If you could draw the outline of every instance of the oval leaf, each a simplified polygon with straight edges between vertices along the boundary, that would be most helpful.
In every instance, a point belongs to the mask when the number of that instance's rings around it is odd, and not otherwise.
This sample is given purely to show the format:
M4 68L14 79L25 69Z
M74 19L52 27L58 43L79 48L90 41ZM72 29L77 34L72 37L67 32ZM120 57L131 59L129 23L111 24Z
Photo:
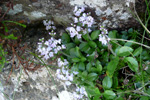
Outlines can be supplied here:
M127 62L129 67L132 71L137 72L138 70L138 63L135 58L131 57L127 57L123 60L126 62Z
M130 55L133 51L133 49L132 48L127 46L124 46L120 48L117 53L118 56L126 56Z
M97 30L93 31L91 35L91 39L94 40L98 38L100 33L100 30Z
M136 49L133 53L134 56L139 56L142 52L142 47L140 47Z
M111 78L107 76L103 79L102 84L104 89L108 89L112 87L112 78Z
M82 62L80 62L79 65L79 70L84 71L85 69L85 64Z
M119 62L119 57L116 57L116 58L109 62L107 68L107 75L110 77L112 77L116 69Z
M109 99L113 99L117 96L116 95L112 90L108 90L104 91L104 95L103 93L104 97L108 100Z

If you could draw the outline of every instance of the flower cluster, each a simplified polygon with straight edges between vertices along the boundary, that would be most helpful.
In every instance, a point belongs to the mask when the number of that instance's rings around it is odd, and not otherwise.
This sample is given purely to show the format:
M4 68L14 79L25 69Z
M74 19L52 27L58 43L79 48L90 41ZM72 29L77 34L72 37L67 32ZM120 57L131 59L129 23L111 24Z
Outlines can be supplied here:
M74 75L77 75L79 73L75 71L74 70L71 74L70 71L70 69L69 71L67 67L69 63L65 58L63 61L59 58L58 59L57 64L59 65L57 66L61 68L59 69L57 69L56 74L58 79L60 79L66 82L64 83L68 86L69 86L73 83L71 83L73 80ZM86 96L87 98L87 94L84 87L79 88L78 86L76 89L76 92L73 92L73 96L77 99L78 99L78 100L83 98L83 96Z
M43 24L46 26L46 30L50 32L48 33L53 36L57 33L53 31L56 30L56 27L54 26L54 22L50 20L43 20Z
M78 99L83 99L84 96L88 97L87 96L87 92L86 92L84 87L79 88L78 86L76 89L76 92L73 92L73 96L77 99L80 100Z
M40 42L38 44L38 48L37 49L46 60L50 58L54 57L55 54L59 54L57 53L63 49L65 49L65 45L62 45L61 43L61 39L58 39L58 40L52 37L50 39L44 42L44 38L40 39ZM50 34L48 35L55 36L56 32L53 31L57 28L54 26L54 22L52 21L44 20L43 23L46 27L46 30L52 31L48 33Z
M58 67L62 68L61 69L57 69L56 74L57 74L57 78L65 81L65 83L67 86L71 85L71 83L73 80L74 75L77 75L79 73L74 71L75 72L71 73L70 72L67 68L68 63L69 64L67 60L65 58L63 62L60 58L58 58L58 62L56 63L58 63Z
M108 31L102 26L100 26L101 34L99 36L99 41L103 42L101 43L105 45L110 41L110 38L108 36Z
M81 39L82 34L84 34L88 33L92 31L90 28L94 23L94 19L91 15L90 17L90 13L84 13L85 9L84 7L78 7L76 6L74 10L74 16L75 14L74 21L75 24L71 24L72 26L73 27L69 27L65 30L69 31L71 39L72 38L76 36L77 36L78 39Z
M54 54L57 54L60 50L65 49L65 46L61 44L61 39L56 40L55 38L51 37L49 40L44 42L43 38L42 40L41 38L42 41L38 43L38 49L37 49L46 60L54 56Z

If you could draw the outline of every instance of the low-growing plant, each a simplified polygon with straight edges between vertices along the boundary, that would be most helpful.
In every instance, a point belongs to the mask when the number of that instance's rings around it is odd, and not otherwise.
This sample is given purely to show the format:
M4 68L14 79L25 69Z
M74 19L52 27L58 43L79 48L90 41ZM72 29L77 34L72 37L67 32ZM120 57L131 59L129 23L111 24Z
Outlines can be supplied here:
M38 50L41 54L44 59L57 59L59 69L57 69L56 73L58 78L65 81L66 85L76 84L77 87L76 92L73 93L73 96L78 99L101 100L127 100L133 99L148 100L150 97L150 55L150 50L149 52L150 47L146 45L139 42L138 36L138 32L131 28L127 31L117 32L119 31L113 30L108 32L103 26L95 26L97 25L90 13L85 13L84 7L75 7L74 12L74 23L71 24L71 26L66 28L66 33L62 33L61 39L55 39L55 29L53 21L48 20L44 20L43 22L49 32L52 37L48 40L44 42L44 39L40 39Z

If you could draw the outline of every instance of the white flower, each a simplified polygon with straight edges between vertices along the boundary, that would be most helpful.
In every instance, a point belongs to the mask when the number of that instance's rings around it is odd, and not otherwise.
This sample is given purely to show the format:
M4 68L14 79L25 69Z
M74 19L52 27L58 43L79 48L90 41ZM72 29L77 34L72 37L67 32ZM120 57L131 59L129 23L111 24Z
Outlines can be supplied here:
M60 74L61 72L60 68L59 70L58 68L56 71L56 74Z
M73 12L76 12L78 9L78 7L76 5Z
M66 48L65 45L61 45L62 47L60 48L65 49Z
M44 57L46 59L46 61L49 57L46 53Z
M81 39L82 34L77 34L77 38L80 39Z
M70 81L66 81L65 83L67 86L71 85L71 82Z
M73 71L73 74L77 75L79 72L75 71Z
M53 57L54 55L53 51L52 53L51 51L49 54L50 57Z
M76 28L72 27L68 27L67 30L68 30L70 34L70 38L71 36L72 38L79 33L74 29Z
M78 18L76 17L74 17L74 23L78 23Z
M80 90L80 88L78 86L76 89L76 92L79 92Z
M62 67L64 64L62 61L58 61L58 67Z
M65 58L64 61L64 66L69 64L69 63Z
M76 29L78 32L81 31L81 27L79 26L77 26Z
M65 74L66 74L67 70L64 69L64 66L62 69L62 73Z
M104 35L100 34L99 37L99 41L103 42L102 43L102 44L106 45L108 40L109 43L110 38L106 35Z
M73 81L73 74L69 75L71 76L67 76L67 79L71 81Z

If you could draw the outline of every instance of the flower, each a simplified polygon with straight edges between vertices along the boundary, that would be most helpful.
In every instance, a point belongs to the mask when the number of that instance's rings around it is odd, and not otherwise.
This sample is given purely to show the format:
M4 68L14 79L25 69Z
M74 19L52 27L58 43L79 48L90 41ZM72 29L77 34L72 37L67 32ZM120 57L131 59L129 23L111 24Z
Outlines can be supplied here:
M72 38L79 33L74 29L76 28L72 27L68 27L67 30L68 30L70 34L70 38L71 36Z
M66 81L65 83L67 86L71 85L71 82L70 81Z
M78 23L78 18L76 17L74 17L74 23Z

